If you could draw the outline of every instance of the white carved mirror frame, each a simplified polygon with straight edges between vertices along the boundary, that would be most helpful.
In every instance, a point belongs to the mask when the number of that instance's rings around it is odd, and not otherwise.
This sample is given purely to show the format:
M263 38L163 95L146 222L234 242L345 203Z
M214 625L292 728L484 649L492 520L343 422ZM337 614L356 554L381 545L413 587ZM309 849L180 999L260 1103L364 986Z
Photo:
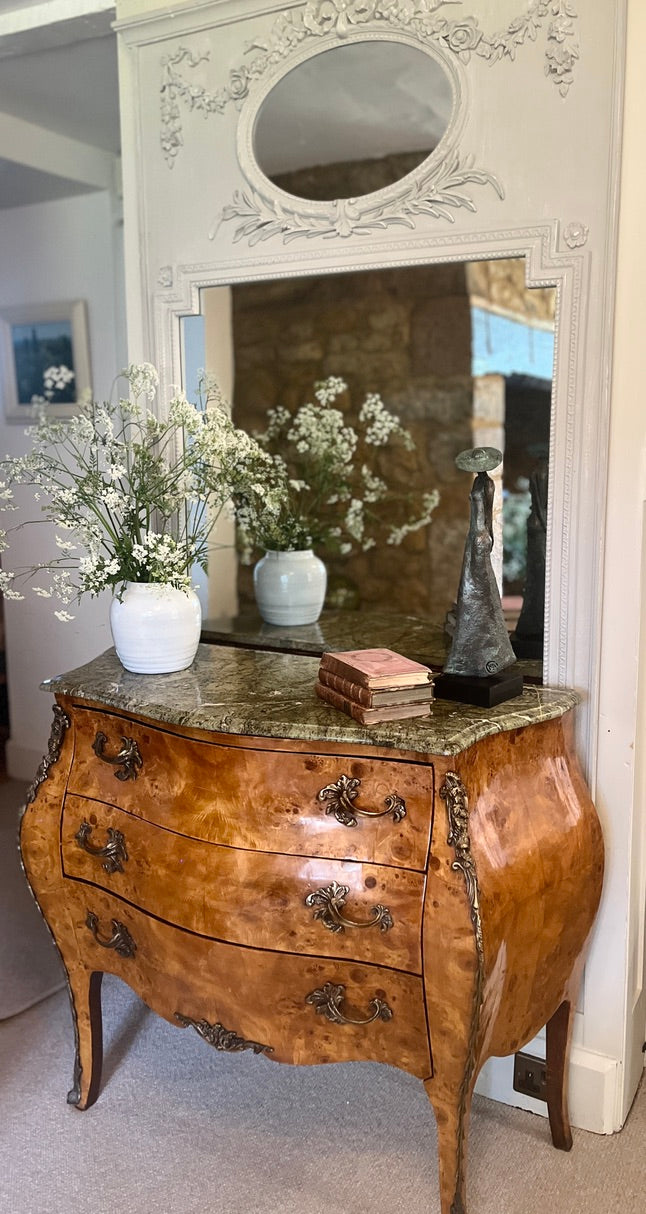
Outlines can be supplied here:
M146 318L140 338L141 353L156 363L166 384L180 382L182 317L199 313L201 288L277 278L419 264L525 257L527 286L556 288L557 304L550 451L544 681L582 689L588 702L579 717L580 748L589 761L594 753L600 600L600 561L605 482L610 326L606 323L612 276L612 193L596 199L606 227L601 235L602 290L591 308L587 213L560 215L534 223L516 223L524 208L506 205L505 176L474 164L473 149L460 142L472 102L469 75L476 54L491 64L531 47L534 60L542 55L550 89L565 100L574 77L576 14L563 23L560 42L541 0L531 2L522 31L514 21L503 34L487 38L476 19L450 20L457 8L444 0L316 0L303 4L266 3L256 16L239 0L218 1L148 21L121 22L123 79L140 112L131 129L137 197L150 200L139 230L154 229L141 255L142 279L136 283ZM373 38L398 40L423 49L441 62L452 84L454 103L448 130L436 149L406 178L373 194L339 203L307 202L284 193L261 172L253 151L253 125L260 105L275 83L294 67L326 49ZM146 175L147 134L140 110L154 70L162 72L162 152L177 176L189 145L207 125L211 144L226 149L224 178L201 206L206 219L198 240L180 230L179 241L163 241L162 228L176 204L156 197L161 171ZM500 227L473 220L485 193L495 199ZM241 59L232 62L222 49L220 35L236 33ZM616 115L608 117L608 152L616 159ZM596 343L592 368L585 360L591 340ZM240 112L235 126L222 115L235 108ZM199 70L208 73L208 86L197 82ZM546 40L540 49L534 44L537 32ZM558 57L564 43L571 58ZM252 49L244 60L245 41Z

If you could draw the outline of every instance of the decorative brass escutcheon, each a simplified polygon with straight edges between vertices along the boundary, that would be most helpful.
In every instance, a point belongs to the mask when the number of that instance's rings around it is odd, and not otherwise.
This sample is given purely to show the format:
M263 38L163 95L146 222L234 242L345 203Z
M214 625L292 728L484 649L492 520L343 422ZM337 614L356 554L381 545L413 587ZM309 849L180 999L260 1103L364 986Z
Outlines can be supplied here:
M227 1030L220 1022L213 1024L203 1019L197 1020L176 1012L175 1017L183 1027L192 1026L201 1038L218 1051L231 1052L239 1052L245 1050L251 1050L256 1054L273 1052L273 1047L245 1039L241 1037L231 1030Z
M102 731L98 731L92 746L93 750L100 760L121 769L114 772L115 777L121 781L126 781L130 779L136 779L143 765L142 757L137 744L133 738L121 737L122 747L115 756L110 756L105 753L105 748L108 741L107 737Z
M369 818L378 818L391 814L395 823L400 822L406 815L406 808L404 800L394 793L385 797L385 810L365 810L353 804L358 794L361 780L342 774L336 782L327 785L317 793L317 800L328 802L325 809L326 814L333 814L340 823L349 827L357 827L357 815Z
M109 939L102 939L99 934L99 920L97 915L88 909L86 916L86 925L100 946L109 949L113 949L121 956L125 958L133 957L136 951L136 945L126 926L116 919L111 919L112 935Z
M341 1005L345 996L345 986L341 984L334 984L327 981L324 986L313 991L304 999L306 1003L314 1006L317 1013L325 1015L328 1020L338 1024L367 1025L378 1019L389 1021L393 1016L392 1010L385 1001L375 996L369 1003L369 1007L373 1009L373 1014L368 1018L361 1020L353 1019L344 1015L341 1010Z
M102 868L108 873L123 872L123 863L129 859L125 844L125 838L122 832L111 827L107 828L107 843L102 847L94 847L87 841L92 831L92 826L85 819L74 836L80 848L90 855L103 858Z
M377 904L371 908L374 916L370 919L359 922L345 918L341 912L350 891L348 886L338 884L334 881L327 886L308 894L305 899L305 904L309 907L314 907L314 918L321 921L324 927L333 932L342 932L347 928L365 928L378 926L383 933L393 927L394 921L388 908L382 904Z

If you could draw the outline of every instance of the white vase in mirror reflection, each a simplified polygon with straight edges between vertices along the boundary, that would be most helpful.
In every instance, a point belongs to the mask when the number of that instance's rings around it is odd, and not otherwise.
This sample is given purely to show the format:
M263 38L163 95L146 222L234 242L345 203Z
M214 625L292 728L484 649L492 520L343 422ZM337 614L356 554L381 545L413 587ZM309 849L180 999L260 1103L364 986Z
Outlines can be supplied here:
M280 625L294 625L315 623L319 616L326 596L327 574L325 564L309 549L300 551L267 551L254 567L254 588L259 612L265 622Z
M154 674L170 673L188 668L196 655L201 629L201 605L194 590L186 592L163 584L127 582L121 601L114 597L110 610L110 624L117 655L125 668L133 673Z

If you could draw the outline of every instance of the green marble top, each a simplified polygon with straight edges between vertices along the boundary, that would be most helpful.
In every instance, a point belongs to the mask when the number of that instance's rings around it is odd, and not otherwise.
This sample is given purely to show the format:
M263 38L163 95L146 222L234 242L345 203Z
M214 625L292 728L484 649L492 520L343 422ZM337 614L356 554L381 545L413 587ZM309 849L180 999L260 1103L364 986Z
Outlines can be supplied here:
M438 671L444 667L451 639L441 626L421 617L369 608L360 610L324 610L315 624L296 626L278 626L265 623L255 608L247 608L234 617L207 619L203 623L201 640L208 642L319 656L326 651L338 651L372 647L385 647L404 654ZM542 660L522 659L517 665L527 681L542 682Z
M535 686L526 687L522 695L488 710L437 699L429 717L383 723L366 727L319 700L314 691L319 659L293 654L202 644L192 665L182 672L164 675L137 675L126 672L112 649L82 667L42 683L45 690L99 703L116 709L181 726L247 736L376 745L426 754L454 755L488 735L561 716L579 701L575 692Z

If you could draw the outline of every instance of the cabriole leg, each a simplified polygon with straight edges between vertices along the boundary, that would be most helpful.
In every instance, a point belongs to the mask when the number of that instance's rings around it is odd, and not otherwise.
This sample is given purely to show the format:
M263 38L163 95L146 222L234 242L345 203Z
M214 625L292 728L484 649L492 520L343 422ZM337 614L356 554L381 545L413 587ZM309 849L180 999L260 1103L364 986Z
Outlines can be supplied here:
M80 969L69 975L69 989L75 1030L76 1048L73 1085L67 1096L68 1102L81 1110L89 1108L97 1099L100 1084L103 1052L102 1034L101 987L103 974Z
M454 1094L441 1093L434 1088L434 1080L425 1081L425 1088L433 1106L437 1125L441 1214L466 1214L466 1184L467 1140L473 1085L473 1079L466 1091L462 1090Z
M562 1003L547 1023L546 1035L547 1102L550 1127L553 1144L558 1149L569 1151L573 1145L568 1110L568 1077L567 1068L570 1041L573 1028L576 1000L571 993Z

